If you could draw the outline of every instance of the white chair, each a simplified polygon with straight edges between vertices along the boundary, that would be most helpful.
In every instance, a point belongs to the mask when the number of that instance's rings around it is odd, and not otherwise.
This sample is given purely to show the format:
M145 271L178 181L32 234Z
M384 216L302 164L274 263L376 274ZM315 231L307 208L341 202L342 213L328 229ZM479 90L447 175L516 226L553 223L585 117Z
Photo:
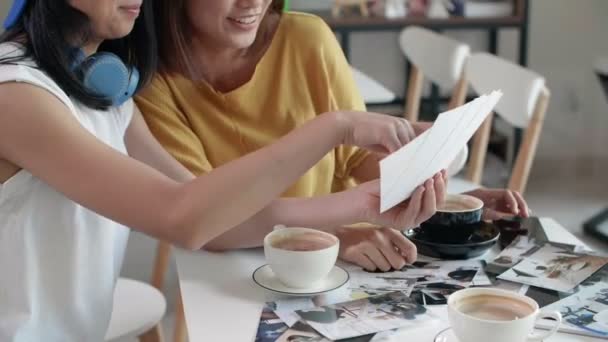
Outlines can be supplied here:
M436 84L444 89L452 91L448 109L454 108L464 104L468 87L465 69L466 61L470 54L470 47L466 44L421 27L408 27L401 31L399 38L399 43L402 51L412 66L410 73L407 90L404 117L411 122L418 121L423 82L425 78ZM456 175L465 165L468 155L468 150L466 146L448 167L447 172L449 177Z
M402 51L412 66L409 77L406 98L404 117L410 121L418 120L423 82L425 78L445 89L453 92L448 106L449 110L465 103L467 84L467 78L465 70L466 61L470 54L470 49L468 45L432 31L419 27L409 27L400 32L399 43Z
M351 68L355 82L366 104L379 104L388 103L392 101L396 98L395 94L389 90L381 84L375 80L371 78L359 70L351 66Z
M475 92L479 94L487 93L496 89L502 90L504 94L495 109L495 113L511 125L515 127L525 129L525 133L513 167L507 188L524 193L542 129L550 95L543 77L536 73L521 66L487 53L477 53L470 57L467 63L467 73L470 84ZM483 172L483 167L488 144L493 114L490 114L474 136L466 179L451 178L448 184L448 192L462 192L478 187L481 183Z
M166 302L162 293L154 287L146 283L126 278L119 278L114 292L114 296L113 300L114 306L109 327L105 339L107 341L114 341L128 339L138 339L142 342L160 342L164 341L160 324L166 310Z

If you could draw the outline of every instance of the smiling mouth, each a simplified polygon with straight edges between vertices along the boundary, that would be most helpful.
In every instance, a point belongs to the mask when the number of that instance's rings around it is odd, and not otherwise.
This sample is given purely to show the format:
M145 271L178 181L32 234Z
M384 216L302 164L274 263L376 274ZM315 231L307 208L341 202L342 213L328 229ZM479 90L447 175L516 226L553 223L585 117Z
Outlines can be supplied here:
M251 16L232 17L228 17L228 19L234 22L245 25L250 25L256 22L259 16L257 15L249 15Z

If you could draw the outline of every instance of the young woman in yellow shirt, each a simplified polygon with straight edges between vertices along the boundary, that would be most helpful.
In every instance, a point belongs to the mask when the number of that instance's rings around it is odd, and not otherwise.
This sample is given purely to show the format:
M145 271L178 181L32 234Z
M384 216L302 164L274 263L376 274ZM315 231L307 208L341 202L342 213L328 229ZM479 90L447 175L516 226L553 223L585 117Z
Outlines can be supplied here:
M150 85L136 100L152 132L168 151L194 174L208 173L226 163L264 147L326 111L344 110L365 111L365 106L354 82L350 68L333 33L319 17L300 13L282 13L283 0L244 1L240 0L175 0L158 2L156 10L162 68ZM339 146L329 153L283 193L283 197L319 197L349 189L352 185L377 180L379 155L351 146ZM405 227L367 228L352 228L336 226L334 232L341 240L340 258L359 264L369 270L399 268L415 259L416 247L394 228ZM283 199L281 208L286 225L325 226L332 223L323 221L334 209L343 212L353 224L368 216L352 214L351 207L360 207L357 197L350 197L347 192L331 206L321 206L313 213L301 211L297 201ZM233 229L206 245L211 249L223 249L259 246L271 226L250 227ZM495 209L527 215L526 204L518 194L500 190L476 192L480 197L496 201ZM409 132L406 141L426 127L401 121ZM378 183L365 184L373 188Z

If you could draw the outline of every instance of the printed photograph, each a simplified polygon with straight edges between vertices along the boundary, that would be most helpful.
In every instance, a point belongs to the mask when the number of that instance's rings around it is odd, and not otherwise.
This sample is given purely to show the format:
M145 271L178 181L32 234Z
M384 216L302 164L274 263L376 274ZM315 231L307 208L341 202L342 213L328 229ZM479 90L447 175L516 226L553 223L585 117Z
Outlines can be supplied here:
M406 327L413 327L434 319L424 306L418 304L401 292L393 292L382 295L333 305L295 311L304 321L325 337L334 340L338 340L371 334L383 331Z
M289 328L274 312L274 307L270 304L272 303L268 303L263 307L258 328L256 335L255 342L274 342Z
M474 260L463 260L461 261L418 261L411 265L407 265L401 269L387 272L370 272L356 266L349 266L347 269L351 277L349 286L352 290L365 291L363 292L401 291L409 295L415 290L424 288L430 291L434 289L439 292L447 292L465 288L471 285L477 274L483 265L480 261ZM477 279L482 283L488 281L482 277Z
M501 274L514 266L526 257L527 257L539 250L544 242L539 242L535 239L524 235L520 235L488 264L485 272L497 274Z
M544 308L546 310L557 310L562 314L563 320L562 326L560 330L604 338L608 340L608 266L604 266L603 268L578 286L575 293L566 298L560 300L549 305ZM551 322L541 322L539 326L548 326Z
M570 292L578 285L588 278L599 269L608 263L608 257L573 252L567 248L556 244L547 243L497 278L562 292Z
M296 322L293 326L283 333L276 341L279 342L331 342L331 341L318 334L313 328L306 324L302 322Z

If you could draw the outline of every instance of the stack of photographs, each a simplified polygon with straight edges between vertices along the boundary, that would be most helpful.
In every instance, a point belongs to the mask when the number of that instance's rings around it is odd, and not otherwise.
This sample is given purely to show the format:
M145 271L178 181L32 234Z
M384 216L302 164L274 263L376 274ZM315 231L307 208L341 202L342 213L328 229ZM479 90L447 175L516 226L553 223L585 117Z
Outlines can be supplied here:
M350 285L351 291L372 294L393 291L400 291L412 297L417 303L425 305L436 304L445 304L449 295L458 290L472 286L474 278L481 285L488 285L487 278L482 275L477 277L478 272L483 269L483 263L477 260L447 261L428 261L418 261L411 265L407 265L402 269L389 272L368 272L356 266L348 266L347 270L351 276Z
M255 342L280 342L284 341L297 342L322 342L338 340L348 342L379 342L385 340L402 328L414 327L423 322L435 320L435 316L428 313L426 308L413 302L410 298L400 292L389 292L381 295L349 300L341 303L315 306L314 302L320 302L326 300L320 298L298 299L289 299L266 303L262 312ZM294 311L289 312L288 307Z

